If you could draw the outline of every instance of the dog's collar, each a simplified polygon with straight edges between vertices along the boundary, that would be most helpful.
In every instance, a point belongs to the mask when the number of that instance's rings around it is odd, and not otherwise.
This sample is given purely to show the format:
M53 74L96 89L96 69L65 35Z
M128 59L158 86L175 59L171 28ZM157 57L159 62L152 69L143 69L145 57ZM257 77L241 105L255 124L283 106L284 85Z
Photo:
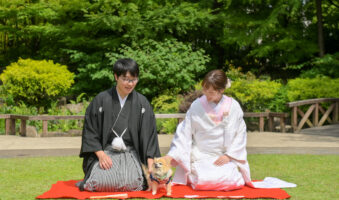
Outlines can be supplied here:
M154 181L158 183L158 184L162 184L163 183L167 184L172 180L172 176L171 176L167 179L159 180L152 176L154 175L150 174L150 177L151 181Z

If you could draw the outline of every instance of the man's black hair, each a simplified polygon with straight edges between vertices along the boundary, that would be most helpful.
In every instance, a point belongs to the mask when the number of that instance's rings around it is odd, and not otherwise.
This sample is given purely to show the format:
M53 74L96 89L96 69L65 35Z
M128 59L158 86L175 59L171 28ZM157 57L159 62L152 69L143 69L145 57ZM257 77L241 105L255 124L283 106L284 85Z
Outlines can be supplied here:
M113 67L113 73L117 75L118 77L121 75L126 75L127 72L129 72L132 76L137 77L139 76L139 69L138 64L132 59L128 58L124 58L116 61Z

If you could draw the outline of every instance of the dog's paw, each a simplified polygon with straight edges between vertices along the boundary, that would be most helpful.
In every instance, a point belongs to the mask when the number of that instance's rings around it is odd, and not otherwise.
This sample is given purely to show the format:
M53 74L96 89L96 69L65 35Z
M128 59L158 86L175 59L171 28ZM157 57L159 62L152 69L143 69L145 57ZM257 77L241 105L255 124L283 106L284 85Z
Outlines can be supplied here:
M171 192L167 192L167 196L171 196Z
M153 190L152 195L156 195L156 193L158 192L154 191Z

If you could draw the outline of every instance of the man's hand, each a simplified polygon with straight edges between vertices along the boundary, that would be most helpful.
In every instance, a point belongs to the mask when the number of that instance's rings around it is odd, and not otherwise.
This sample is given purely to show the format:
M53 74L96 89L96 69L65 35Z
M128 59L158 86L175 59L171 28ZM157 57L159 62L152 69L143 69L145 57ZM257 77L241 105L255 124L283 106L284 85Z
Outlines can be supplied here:
M214 163L214 165L218 166L222 166L222 165L226 164L231 160L230 157L227 156L227 155L223 155L219 157Z
M95 153L99 160L99 164L102 169L106 170L111 168L112 166L112 161L110 157L105 153L103 152L105 151L99 151L95 152Z

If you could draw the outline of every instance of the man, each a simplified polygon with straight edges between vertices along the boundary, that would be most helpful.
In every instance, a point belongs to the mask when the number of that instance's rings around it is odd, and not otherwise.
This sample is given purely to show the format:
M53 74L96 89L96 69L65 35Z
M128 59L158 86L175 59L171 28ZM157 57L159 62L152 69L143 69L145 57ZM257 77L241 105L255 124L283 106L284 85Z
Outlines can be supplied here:
M114 77L117 83L114 87L98 94L89 105L86 111L82 137L82 144L80 153L80 157L84 157L83 164L83 169L85 176L84 180L78 183L80 190L97 191L135 191L145 189L145 183L140 164L142 163L149 166L153 165L153 158L160 156L154 113L148 101L145 97L134 90L138 80L139 72L139 68L136 62L131 59L119 59L113 66Z

